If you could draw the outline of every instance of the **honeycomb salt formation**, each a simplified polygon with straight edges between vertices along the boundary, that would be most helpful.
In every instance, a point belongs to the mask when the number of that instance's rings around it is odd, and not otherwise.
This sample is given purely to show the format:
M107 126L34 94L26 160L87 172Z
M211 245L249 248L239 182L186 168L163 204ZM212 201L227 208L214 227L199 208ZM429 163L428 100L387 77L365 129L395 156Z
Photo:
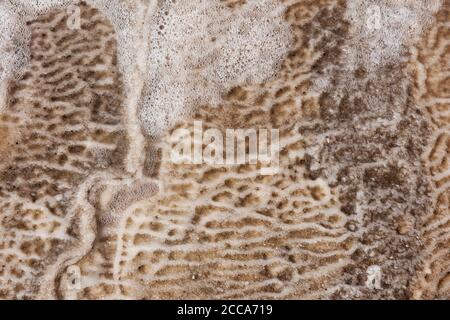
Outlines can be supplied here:
M431 133L423 157L424 166L427 174L431 179L431 187L430 194L431 202L429 210L420 221L420 229L423 246L421 253L421 262L419 271L414 278L413 290L414 298L421 299L441 298L440 299L450 298L450 178L449 173L450 161L450 78L448 73L450 69L450 29L448 23L450 19L450 1L445 0L436 15L436 22L427 31L422 38L412 50L411 64L412 62L414 81L414 97L429 120Z
M92 226L93 210L84 200L89 179L98 173L108 177L123 170L123 162L127 147L127 137L122 121L122 86L120 75L117 71L116 41L112 27L98 10L80 4L80 29L71 28L67 11L58 9L25 22L30 33L30 61L20 79L9 84L8 93L8 106L1 116L1 128L8 136L7 160L2 160L0 172L0 208L1 234L0 257L1 264L0 285L1 298L22 298L53 297L55 276L66 263L84 252L94 236Z
M0 191L0 293L2 298L115 299L239 298L394 299L450 298L449 187L449 39L450 1L295 0L123 1L92 0L87 3L54 0L34 6L25 1L8 1L15 6L4 7L9 20L14 18L21 33L12 30L2 43L15 43L22 55L6 50L0 52L19 66L5 80L9 89L0 127L1 174ZM236 165L175 163L171 157L174 131L185 129L195 137L193 120L201 121L204 129L214 128L225 136L228 129L279 129L279 170L262 175L262 163ZM62 22L72 18L78 5L81 9L80 29L74 31ZM20 39L26 39L29 30L31 44L24 47Z
M234 87L220 104L200 108L193 118L224 132L226 128L279 128L281 137L280 172L272 176L262 176L257 165L225 166L175 164L170 161L170 135L177 128L192 130L192 119L179 124L162 138L159 174L162 192L156 197L129 211L115 235L99 243L80 267L84 285L76 293L76 298L119 297L150 298L409 298L419 294L411 285L422 266L421 254L426 254L421 243L422 230L418 227L431 207L427 170L421 162L432 131L420 103L414 100L409 47L431 22L436 5L410 7L407 16L415 18L415 29L398 43L382 38L392 46L380 51L367 68L368 52L364 45L368 38L360 33L361 9L343 1L293 2L288 6L285 17L292 27L296 41L276 78L256 86L246 85ZM447 264L430 258L437 276L430 285L437 285L448 272ZM380 273L380 285L371 285L369 276L372 271ZM448 246L439 243L427 250L441 250L439 256L448 253ZM385 9L395 13L399 3L385 2ZM438 297L446 297L446 291L438 292L433 286L430 290ZM448 219L448 209L441 208L439 216ZM96 268L92 270L93 257L101 257ZM358 25L353 25L349 17L356 17Z

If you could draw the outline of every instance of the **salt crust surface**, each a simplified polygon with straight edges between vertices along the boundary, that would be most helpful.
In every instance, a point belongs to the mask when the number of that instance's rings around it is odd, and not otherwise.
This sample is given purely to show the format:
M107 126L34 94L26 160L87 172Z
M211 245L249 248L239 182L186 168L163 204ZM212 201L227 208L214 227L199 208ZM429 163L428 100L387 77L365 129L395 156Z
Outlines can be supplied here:
M192 1L165 1L158 10L150 36L151 46L148 59L150 63L150 80L141 115L143 123L149 135L157 135L166 127L173 125L176 120L184 116L199 104L217 104L221 94L237 85L253 84L262 82L274 74L279 63L288 50L291 41L289 25L283 20L284 7L278 5L278 1L268 0L249 1L237 11L232 10L219 1L201 0Z
M109 19L116 30L119 48L119 62L128 93L140 94L132 89L136 85L136 78L130 75L138 69L145 93L140 101L139 117L145 133L150 136L158 136L166 129L191 112L196 105L208 103L217 103L224 92L235 86L262 82L274 75L281 60L289 48L291 42L290 27L283 19L284 7L274 0L251 0L235 11L218 0L166 1L138 1L131 3L115 0L87 0L86 2L101 10ZM11 0L0 4L0 81L3 88L10 77L20 75L20 70L27 64L28 58L27 46L29 34L23 18L44 13L49 10L78 3L74 0ZM145 15L143 24L137 18L142 16L142 10L151 10L150 14ZM139 61L139 54L145 54L147 60ZM149 37L139 39L137 33Z
M355 52L357 56L352 59L366 62L368 69L387 63L397 62L399 56L406 50L406 46L415 41L430 24L433 20L433 14L437 11L441 4L441 0L429 0L425 1L409 0L400 1L384 0L370 0L366 1L354 0L350 0L347 4L347 18L352 24L354 31L353 41L359 50L348 50L348 53Z
M429 0L425 1L409 0L400 1L394 0L347 0L346 18L352 26L351 36L348 42L343 48L345 55L346 63L341 66L345 72L341 72L343 76L348 75L353 75L357 68L362 65L371 74L376 74L376 70L390 64L396 64L405 62L408 54L408 47L414 43L417 39L433 22L433 16L442 4L442 0ZM320 75L313 78L313 90L319 92L332 89L332 85L327 76ZM357 81L351 76L345 82L348 88L357 86ZM368 101L369 105L376 105L380 103L376 98L376 101Z

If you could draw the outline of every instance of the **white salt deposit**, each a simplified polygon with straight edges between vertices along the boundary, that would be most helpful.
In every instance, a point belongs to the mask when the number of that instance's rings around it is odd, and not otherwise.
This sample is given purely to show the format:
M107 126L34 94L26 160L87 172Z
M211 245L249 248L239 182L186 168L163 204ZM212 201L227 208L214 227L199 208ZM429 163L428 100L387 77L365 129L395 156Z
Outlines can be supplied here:
M221 94L234 86L261 82L274 75L280 62L290 45L290 26L283 20L284 7L274 0L250 0L237 11L230 9L218 0L173 1L166 1L159 7L150 36L151 45L148 57L150 65L150 75L141 115L142 122L147 133L152 136L158 136L161 132L200 104L217 104Z
M5 106L5 99L7 95L7 85L9 80L19 76L21 70L27 63L29 54L27 50L28 36L22 20L21 20L19 15L15 12L3 2L0 2L0 112Z
M351 24L354 34L354 40L352 48L358 48L358 50L350 50L360 55L355 58L361 61L366 61L368 69L384 64L389 63L396 62L405 50L406 46L411 44L433 20L433 14L437 11L441 4L441 0L429 0L425 1L407 0L403 1L391 0L371 0L367 1L351 0L347 4L347 17Z

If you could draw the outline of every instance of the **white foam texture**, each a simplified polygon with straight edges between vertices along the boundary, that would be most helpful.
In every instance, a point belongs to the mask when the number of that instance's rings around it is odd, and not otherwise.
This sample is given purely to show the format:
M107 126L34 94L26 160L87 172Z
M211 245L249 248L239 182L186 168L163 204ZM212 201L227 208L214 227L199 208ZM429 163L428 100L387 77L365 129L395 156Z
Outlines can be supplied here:
M284 21L283 15L285 7L280 5L278 1L268 0L251 0L234 11L218 0L203 0L181 1L168 0L162 3L155 18L150 37L151 44L148 57L150 65L150 78L140 117L147 133L152 136L158 136L165 129L192 111L194 107L203 104L213 105L219 103L220 95L234 86L260 83L274 75L291 42L290 26Z
M368 69L389 63L397 62L402 53L404 53L406 46L412 44L428 26L433 20L433 15L439 8L441 4L441 0L429 0L425 1L407 0L402 1L392 0L372 0L366 1L352 0L348 2L347 17L351 23L354 31L354 41L364 44L364 50L359 49L357 59L366 61Z
M4 2L0 2L0 111L5 107L8 81L19 76L21 71L28 61L29 57L27 46L29 35L26 31L24 24L19 15L15 12Z

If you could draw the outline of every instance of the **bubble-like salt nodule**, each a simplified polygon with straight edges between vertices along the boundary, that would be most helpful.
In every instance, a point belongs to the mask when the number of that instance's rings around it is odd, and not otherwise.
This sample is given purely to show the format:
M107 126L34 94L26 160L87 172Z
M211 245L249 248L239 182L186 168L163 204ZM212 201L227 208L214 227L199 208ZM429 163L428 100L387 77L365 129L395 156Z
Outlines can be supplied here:
M150 76L140 117L146 133L152 136L157 136L168 127L174 124L179 118L188 114L196 104L206 103L211 104L218 103L220 95L234 86L261 82L273 76L282 58L288 49L291 41L290 27L283 19L284 7L274 0L249 1L237 10L232 10L219 1L203 0L193 1L165 1L158 9L151 32L148 59L150 71Z

